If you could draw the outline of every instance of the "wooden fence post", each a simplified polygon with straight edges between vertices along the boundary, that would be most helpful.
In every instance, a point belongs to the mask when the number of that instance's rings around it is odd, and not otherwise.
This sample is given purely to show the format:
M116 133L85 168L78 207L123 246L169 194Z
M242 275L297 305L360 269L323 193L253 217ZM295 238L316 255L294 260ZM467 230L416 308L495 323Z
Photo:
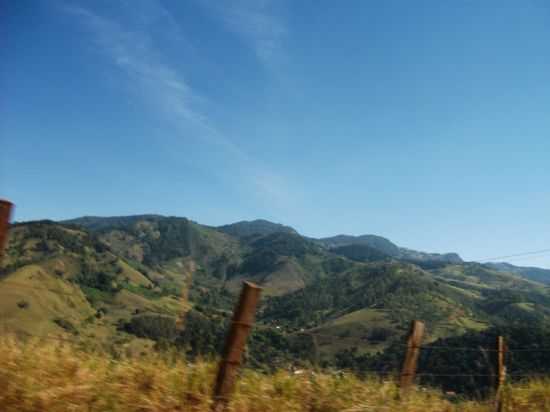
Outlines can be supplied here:
M424 323L420 321L416 320L412 321L411 328L407 343L407 350L400 378L400 386L402 394L406 393L414 381L417 367L417 363L420 352L420 349L425 329Z
M13 208L13 204L9 202L4 200L0 200L0 260L2 257L3 253L5 245L6 245L8 228L12 209Z
M504 384L505 384L506 374L505 358L506 348L504 338L501 336L497 336L497 371L498 375L496 392L495 405L495 412L503 412L503 404L502 395Z
M238 369L241 363L242 353L252 326L254 322L256 307L259 301L261 291L260 287L250 282L244 282L239 301L235 309L230 329L226 339L223 356L220 362L214 390L214 402L212 410L218 412L225 410L233 390Z

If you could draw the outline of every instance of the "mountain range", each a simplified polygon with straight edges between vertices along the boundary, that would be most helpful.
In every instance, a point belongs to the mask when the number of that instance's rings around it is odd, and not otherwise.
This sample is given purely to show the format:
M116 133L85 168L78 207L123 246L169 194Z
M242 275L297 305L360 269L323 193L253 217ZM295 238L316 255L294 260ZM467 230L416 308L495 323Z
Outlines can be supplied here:
M264 287L262 303L258 311L258 331L252 341L264 345L267 341L279 351L269 359L288 359L294 356L311 357L306 353L314 344L316 357L328 362L352 347L368 353L379 351L401 338L413 318L426 321L431 340L485 329L492 325L513 324L547 324L550 319L550 270L519 267L508 264L464 262L457 253L442 254L421 252L401 247L382 237L373 235L354 236L342 235L319 239L304 237L291 227L263 220L245 221L217 227L202 225L185 218L154 215L122 217L85 217L59 222L47 221L25 222L12 225L4 259L0 266L0 314L4 331L35 335L70 335L84 341L141 351L167 340L181 345L193 353L216 351L243 280L250 280ZM252 349L255 358L262 359L267 356L263 351Z

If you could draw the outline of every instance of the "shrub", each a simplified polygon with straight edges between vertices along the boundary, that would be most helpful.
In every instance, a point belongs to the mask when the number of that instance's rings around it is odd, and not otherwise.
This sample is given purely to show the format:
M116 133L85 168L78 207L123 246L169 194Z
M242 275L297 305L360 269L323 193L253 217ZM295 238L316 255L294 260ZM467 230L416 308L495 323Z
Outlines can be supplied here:
M79 334L78 330L76 328L73 323L66 319L58 318L57 318L53 320L54 323L68 332L73 334L75 335Z
M176 338L176 319L169 316L152 314L150 315L141 315L135 316L128 322L122 325L121 329L136 336L156 340L164 339L169 340Z

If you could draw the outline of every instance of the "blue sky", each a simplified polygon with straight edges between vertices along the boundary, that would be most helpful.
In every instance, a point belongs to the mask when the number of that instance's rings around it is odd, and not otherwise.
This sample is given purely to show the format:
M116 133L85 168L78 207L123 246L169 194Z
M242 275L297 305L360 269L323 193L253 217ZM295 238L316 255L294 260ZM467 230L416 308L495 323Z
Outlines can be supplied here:
M374 233L388 237L400 245L435 252L455 251L470 260L550 248L550 5L543 1L348 1L154 1L18 1L2 5L0 61L0 196L16 202L16 220L60 219L86 215L120 215L150 213L185 216L202 223L216 225L244 219L264 218L288 224L309 236ZM550 267L550 253L509 260L517 264Z

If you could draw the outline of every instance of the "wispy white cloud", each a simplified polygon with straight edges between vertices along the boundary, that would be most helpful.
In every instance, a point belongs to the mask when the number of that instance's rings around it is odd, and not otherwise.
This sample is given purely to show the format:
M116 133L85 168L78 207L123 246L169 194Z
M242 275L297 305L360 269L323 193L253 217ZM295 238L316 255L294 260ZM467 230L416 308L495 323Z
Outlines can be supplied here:
M176 116L182 120L189 121L204 127L209 127L206 117L195 109L197 102L202 99L189 85L183 76L168 64L164 63L155 49L152 37L145 30L127 30L115 21L101 16L85 8L76 6L65 6L64 10L80 18L85 25L92 31L96 42L99 47L110 59L112 63L122 70L128 77L134 87L138 87L154 105L168 114Z
M143 24L135 25L132 29L124 28L120 23L97 14L86 8L75 6L65 6L64 10L80 18L91 30L100 49L129 79L133 90L141 90L144 101L172 122L175 127L181 130L191 130L194 137L208 142L222 148L229 156L238 160L250 160L244 151L221 133L210 120L208 116L199 109L206 98L189 85L183 74L172 65L163 61L155 46L154 40L146 28L148 23L155 17L163 20L163 29L170 32L170 36L183 37L170 13L159 4L152 1L146 3L147 9L138 14Z
M144 101L172 123L180 131L192 131L192 136L205 142L223 153L223 157L230 160L241 169L241 177L247 181L253 192L263 197L264 202L282 206L290 197L283 179L255 162L249 155L220 131L211 120L200 108L207 99L187 82L182 70L169 63L156 46L155 39L148 28L154 23L160 21L163 32L167 37L180 43L188 43L172 15L157 2L148 1L138 4L146 8L141 10L133 10L135 20L130 24L122 24L120 21L102 16L85 7L64 4L61 9L79 19L80 23L89 29L98 48L130 81L132 90L139 89ZM244 30L242 34L254 42L259 57L263 60L269 60L277 48L278 27L267 29L262 27L274 24L259 11L247 12L242 8L225 13L227 24L234 25L235 30ZM244 28L236 29L242 23Z
M244 0L228 1L202 0L199 2L215 13L230 31L240 36L254 51L260 61L267 66L270 67L284 57L284 51L283 44L288 32L288 28L284 20L279 13L275 12L275 3L270 0Z

